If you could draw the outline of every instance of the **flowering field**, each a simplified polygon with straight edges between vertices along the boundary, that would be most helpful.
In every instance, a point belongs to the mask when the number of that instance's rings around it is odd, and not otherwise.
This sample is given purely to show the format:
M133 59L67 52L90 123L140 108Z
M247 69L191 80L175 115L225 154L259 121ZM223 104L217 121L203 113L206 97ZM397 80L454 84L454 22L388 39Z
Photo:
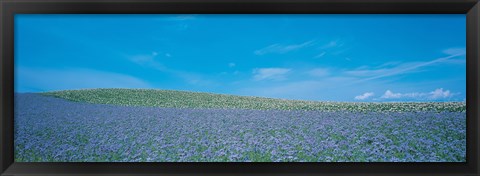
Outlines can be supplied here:
M355 162L464 162L466 154L466 122L465 103L345 103L298 101L174 91L118 89L97 89L91 90L50 92L45 94L15 94L15 162L190 162L194 161L233 162L282 162L289 161L312 162L336 162L340 161Z

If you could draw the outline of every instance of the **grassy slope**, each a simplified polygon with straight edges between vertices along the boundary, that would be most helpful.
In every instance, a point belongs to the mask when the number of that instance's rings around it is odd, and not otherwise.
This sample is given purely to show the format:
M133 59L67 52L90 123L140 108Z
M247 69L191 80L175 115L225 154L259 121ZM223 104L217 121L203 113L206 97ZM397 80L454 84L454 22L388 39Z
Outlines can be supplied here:
M252 109L269 109L292 110L314 110L335 111L339 110L358 111L453 111L457 112L466 110L466 104L461 102L439 103L353 103L331 102L288 100L254 97L192 92L167 90L139 89L90 89L86 90L73 90L59 91L43 93L45 95L62 98L73 101L94 103L99 104L109 104L133 106L167 107L184 108L229 108Z

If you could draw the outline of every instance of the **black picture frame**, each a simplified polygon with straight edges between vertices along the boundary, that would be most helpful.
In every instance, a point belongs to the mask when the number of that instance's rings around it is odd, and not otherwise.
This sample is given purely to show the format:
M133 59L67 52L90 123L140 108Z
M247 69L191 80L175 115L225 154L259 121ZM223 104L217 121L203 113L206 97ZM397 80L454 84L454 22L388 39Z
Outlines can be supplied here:
M473 0L302 0L176 0L2 0L0 4L1 20L1 46L0 51L1 55L0 72L1 77L0 88L0 172L1 176L46 175L215 175L464 175L479 175L480 171L479 106L479 86L480 64L479 59L480 21L479 0ZM466 14L467 22L467 148L467 162L463 163L294 163L14 163L13 129L14 123L13 115L14 86L14 14L36 14L168 14L172 13L185 14L191 13L200 14L235 14L239 13L254 14L308 14L312 13L341 14Z

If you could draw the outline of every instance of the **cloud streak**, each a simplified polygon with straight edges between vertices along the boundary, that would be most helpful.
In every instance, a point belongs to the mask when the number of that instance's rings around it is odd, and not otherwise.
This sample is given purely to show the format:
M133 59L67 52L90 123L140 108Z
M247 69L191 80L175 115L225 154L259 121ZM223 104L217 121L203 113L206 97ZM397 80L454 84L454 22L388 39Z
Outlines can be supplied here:
M277 54L282 54L293 51L298 50L302 48L310 46L314 44L314 41L312 40L299 44L286 45L278 44L273 44L261 49L255 51L254 54L257 55L263 55L272 53Z
M324 68L316 68L311 70L310 69L307 73L311 76L316 77L322 77L326 76L330 74L330 71L328 69Z
M190 72L186 71L169 68L160 62L156 60L156 58L159 54L155 52L154 52L150 55L136 55L128 58L130 61L142 67L154 69L158 71L178 77L182 79L187 83L193 85L204 85L202 86L211 85L216 85L216 82L211 80L207 80L205 77L200 74ZM166 53L165 57L171 57L170 53Z
M255 81L268 80L282 80L286 79L285 76L285 75L291 71L291 69L281 68L261 68L257 69L254 69L253 72L254 75L253 78Z
M129 57L128 58L130 61L138 65L145 67L153 68L160 71L166 72L169 70L163 64L159 62L155 59L158 54L157 52L154 52L150 55L137 55Z
M333 40L335 41L330 41L330 42L320 47L320 49L327 49L339 46L343 46L343 43L340 42L340 40Z
M391 68L370 69L360 69L344 72L352 76L370 76L367 78L361 79L355 82L355 83L373 80L396 75L408 73L416 71L420 68L443 62L448 63L453 58L464 55L466 53L455 53L455 54L425 62L413 62L401 64L395 67Z
M326 51L322 52L319 54L313 57L316 58L320 58L324 56L325 56L326 52L324 52Z
M444 50L443 49L443 53L447 54L448 55L465 55L466 53L466 49L464 48L449 48Z
M27 67L22 67L16 70L16 86L16 91L23 92L51 91L58 90L79 89L102 88L151 88L152 86L147 82L133 76L124 74L104 71L81 68L59 69L29 68Z

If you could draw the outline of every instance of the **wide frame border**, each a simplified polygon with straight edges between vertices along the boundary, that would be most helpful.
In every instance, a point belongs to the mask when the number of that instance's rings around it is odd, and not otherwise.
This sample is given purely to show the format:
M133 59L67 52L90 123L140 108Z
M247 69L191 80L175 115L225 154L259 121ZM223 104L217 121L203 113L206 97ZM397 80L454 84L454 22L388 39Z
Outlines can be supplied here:
M1 21L0 26L1 30L0 95L0 172L1 176L45 175L195 175L314 175L480 175L480 162L479 115L480 110L479 87L480 64L479 60L480 14L480 4L478 0L328 0L233 0L83 0L2 0L0 4ZM290 163L14 163L13 137L14 67L14 14L158 14L162 13L239 14L304 14L315 13L338 14L466 14L467 22L467 163L462 163Z

